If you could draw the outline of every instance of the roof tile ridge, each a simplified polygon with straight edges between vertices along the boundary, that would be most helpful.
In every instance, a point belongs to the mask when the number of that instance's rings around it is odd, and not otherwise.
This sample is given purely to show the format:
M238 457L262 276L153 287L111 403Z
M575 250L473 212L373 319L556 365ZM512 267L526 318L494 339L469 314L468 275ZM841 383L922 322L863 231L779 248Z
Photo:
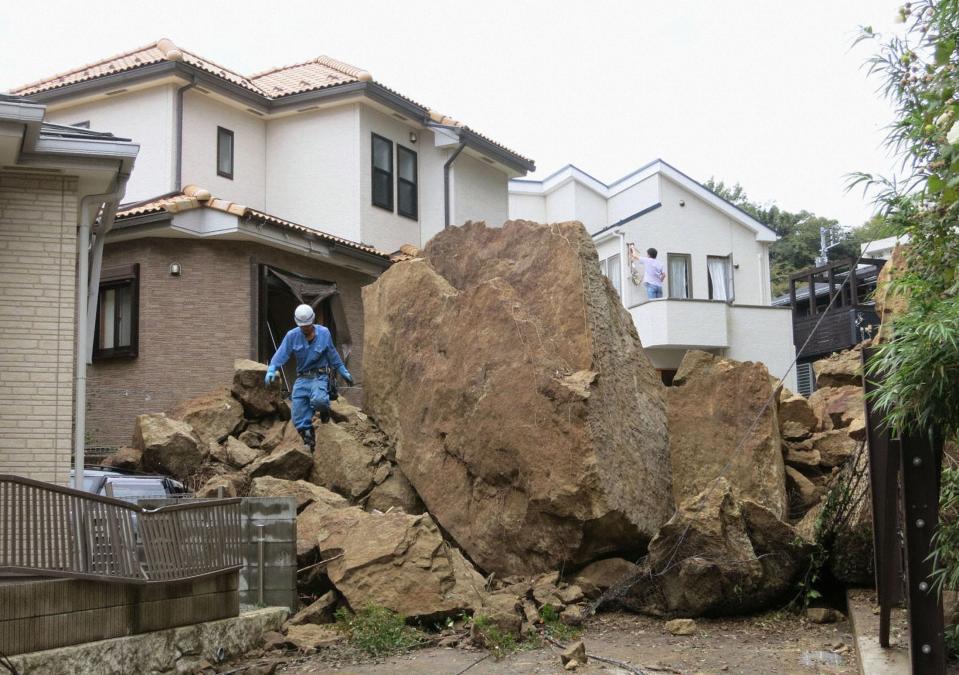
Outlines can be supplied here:
M125 58L150 49L157 48L162 39L144 46L97 60L35 81L18 86L9 90L11 92L15 92L33 88L89 69L119 59Z

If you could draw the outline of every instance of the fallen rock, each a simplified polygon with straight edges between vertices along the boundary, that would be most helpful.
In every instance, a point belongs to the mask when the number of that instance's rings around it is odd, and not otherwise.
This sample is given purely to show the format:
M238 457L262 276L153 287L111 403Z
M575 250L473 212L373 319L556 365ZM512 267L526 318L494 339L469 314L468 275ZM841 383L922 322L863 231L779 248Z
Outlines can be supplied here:
M784 461L787 466L791 466L800 470L805 470L810 471L817 470L822 461L819 451L814 449L810 446L801 446L788 443L784 443Z
M841 387L850 385L863 388L862 375L861 350L857 348L835 353L826 358L813 362L813 369L815 376L817 389L832 387Z
M678 618L666 622L664 626L665 630L672 635L677 636L686 636L693 635L697 626L693 619L685 618Z
M806 618L813 623L822 624L834 623L843 621L845 617L842 613L835 609L826 607L810 607L805 610Z
M752 501L738 499L730 483L720 476L701 493L683 502L677 512L650 543L647 561L653 574L650 582L655 588L637 585L622 601L627 607L655 614L678 614L688 617L721 614L725 615L748 612L767 606L790 590L805 561L808 550L793 528L782 522L772 511Z
M228 389L223 388L180 403L169 412L169 417L186 422L193 428L196 434L205 444L221 442L234 432L243 423L243 406L233 397Z
M211 498L221 497L228 498L242 496L245 491L245 487L248 480L247 475L240 473L227 473L216 475L211 478L193 493L198 497Z
M237 438L230 436L223 445L223 456L227 464L236 468L243 468L257 459L261 457L261 453L251 448Z
M326 517L331 511L341 508L348 508L348 502L344 499L342 505L331 504L324 501L315 501L297 515L296 524L296 537L297 559L300 567L319 561L319 540L325 531L326 523Z
M249 497L276 497L293 496L296 501L296 509L298 514L315 502L320 502L332 508L341 508L349 505L348 501L343 497L320 486L314 485L304 480L289 480L277 478L270 476L261 476L253 479L249 493Z
M854 453L859 443L848 435L845 431L840 429L822 432L813 436L813 449L820 454L821 464L828 467L838 467L844 465Z
M428 514L413 516L399 512L377 515L368 513L357 507L329 510L318 517L322 526L316 530L321 558L330 561L325 567L330 581L351 607L363 607L371 603L381 606L408 617L438 618L482 606L482 591L485 581L459 552L445 543L435 523Z
M194 433L189 424L169 418L164 413L139 415L136 420L133 442L134 447L142 452L142 466L144 470L161 472L182 480L187 479L199 469L207 454L207 450Z
M302 653L311 653L316 650L333 646L346 641L346 635L334 627L307 623L299 625L291 625L287 627L286 643Z
M117 469L129 471L134 471L140 468L142 457L142 451L136 448L126 447L122 447L115 452L103 459L100 463L101 466L110 467Z
M391 509L400 509L412 515L417 515L425 512L425 507L413 487L399 468L394 466L390 475L385 481L375 486L370 493L365 505L368 511L374 509L385 512Z
M571 605L578 602L583 599L584 594L581 588L576 585L570 585L557 589L557 595L564 605Z
M829 571L839 582L849 585L872 585L875 578L875 565L872 520L872 503L868 465L868 453L864 448L848 462L833 485L833 489L840 490L846 503L843 509L843 517L836 527L829 563Z
M499 592L484 596L481 606L476 608L474 617L483 617L504 633L519 636L522 624L522 618L520 614L522 607L521 599L517 596L507 592Z
M797 470L790 466L786 466L787 489L791 496L790 511L790 516L796 516L805 512L820 501L822 494L815 484Z
M281 421L263 429L263 438L259 449L265 452L271 452L280 447L294 447L303 445L301 437L291 421Z
M344 425L330 423L316 426L316 444L310 474L310 481L356 500L370 490L374 484L374 477L377 467L377 451L366 446L350 433Z
M818 389L810 396L809 403L820 422L820 430L826 430L839 429L851 426L856 419L864 419L864 389L860 386L843 386L844 387Z
M283 393L278 384L266 385L264 381L268 367L263 364L245 359L236 359L234 363L234 377L231 391L234 397L240 401L247 416L257 418L279 413L283 410Z
M677 375L682 374L681 385L668 388L668 415L674 498L677 505L702 492L717 476L725 475L738 498L752 500L768 508L779 518L785 517L787 510L784 469L779 428L775 407L770 401L773 393L767 368L759 363L733 361L691 349L684 358Z
M297 447L279 447L267 456L263 456L247 466L246 469L251 478L263 476L269 476L293 481L303 479L308 476L313 465L313 457L305 446L301 444Z
M609 558L592 563L581 570L575 575L572 581L577 587L581 588L584 594L591 599L597 598L604 592L613 586L639 576L643 570L636 564L620 558Z
M338 603L338 599L335 592L329 591L316 600L300 610L287 622L291 625L316 624L329 624L335 621L334 613Z
M571 645L560 654L562 664L565 666L571 661L575 661L579 665L585 665L587 661L585 646L583 641L579 640Z
M790 434L794 434L800 438L804 437L815 431L818 425L818 420L807 398L799 394L790 393L788 397L780 400L778 413L778 417L784 437L789 437L786 432L788 427ZM805 430L805 436L801 435L801 430Z
M797 422L790 420L784 422L780 421L780 431L783 439L794 441L806 439L813 433L811 429Z
M880 316L881 322L880 328L874 340L874 345L890 341L893 336L893 329L896 319L907 311L909 306L909 296L902 292L903 286L898 287L899 293L894 293L890 284L892 280L908 270L908 245L897 244L889 260L881 269L877 279L877 285L875 294L876 310Z
M568 605L560 614L560 622L566 625L573 626L581 626L589 615L588 609L582 605Z
M527 574L558 567L563 561L580 563L627 548L640 550L671 512L662 382L645 355L629 314L599 269L593 242L580 223L541 225L516 221L494 229L477 222L444 230L428 244L424 257L397 263L362 291L365 314L364 373L365 409L396 444L396 457L402 470L432 514L480 567L500 575Z

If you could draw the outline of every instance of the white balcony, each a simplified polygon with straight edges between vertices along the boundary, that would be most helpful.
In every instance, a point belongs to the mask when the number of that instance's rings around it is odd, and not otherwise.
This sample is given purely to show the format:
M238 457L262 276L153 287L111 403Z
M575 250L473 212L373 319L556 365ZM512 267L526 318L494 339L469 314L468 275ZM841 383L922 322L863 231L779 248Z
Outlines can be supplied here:
M680 348L716 349L729 347L729 312L737 309L723 302L715 301L680 299L660 299L643 303L629 309L644 347L649 348L663 347Z

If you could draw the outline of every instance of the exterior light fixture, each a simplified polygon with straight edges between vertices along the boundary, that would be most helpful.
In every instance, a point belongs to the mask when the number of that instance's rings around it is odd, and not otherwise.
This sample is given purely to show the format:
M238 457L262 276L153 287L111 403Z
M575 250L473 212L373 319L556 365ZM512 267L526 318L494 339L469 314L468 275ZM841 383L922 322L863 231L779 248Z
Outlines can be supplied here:
M681 207L685 207L685 200L683 199L682 198L679 202L679 206Z
M417 141L417 136L416 132L411 131L410 133L409 131L409 142L415 144Z
M171 276L180 276L182 271L180 263L176 262L170 263L169 269Z

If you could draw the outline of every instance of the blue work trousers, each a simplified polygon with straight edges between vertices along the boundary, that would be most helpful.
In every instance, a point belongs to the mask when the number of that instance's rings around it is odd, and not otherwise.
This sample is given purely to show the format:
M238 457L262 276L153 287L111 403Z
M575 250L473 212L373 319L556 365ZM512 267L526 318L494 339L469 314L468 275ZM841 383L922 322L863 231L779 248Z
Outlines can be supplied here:
M292 420L297 430L308 428L312 426L312 419L315 411L324 409L328 410L330 405L328 390L328 379L326 374L313 377L298 377L294 384L291 396L292 402Z
M647 293L647 298L650 300L655 299L659 299L663 297L663 287L659 285L655 285L645 281L644 285L646 289Z

